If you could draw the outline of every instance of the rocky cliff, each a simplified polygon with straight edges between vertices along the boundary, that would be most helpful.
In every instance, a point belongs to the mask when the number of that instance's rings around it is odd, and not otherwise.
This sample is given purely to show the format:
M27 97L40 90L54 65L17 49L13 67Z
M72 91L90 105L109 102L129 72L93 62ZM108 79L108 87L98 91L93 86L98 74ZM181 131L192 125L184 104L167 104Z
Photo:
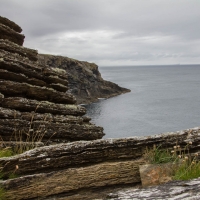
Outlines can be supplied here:
M125 88L123 88L114 83L107 81L106 81L102 78L100 73L96 64L77 60L66 57L49 55L39 54L38 53L38 57L39 63L47 65L51 67L59 68L65 70L68 74L69 88L71 93L76 97L77 101L78 104L85 103L87 104L98 100L98 98L107 98L121 94L125 93L130 92L130 90Z
M49 137L51 142L66 142L80 140L90 140L102 138L103 134L103 128L91 124L89 118L83 116L86 112L85 108L77 105L75 105L76 99L68 90L68 76L66 72L57 68L52 68L48 66L39 64L37 61L37 51L35 50L26 48L22 46L24 37L21 33L21 28L13 22L0 16L0 100L0 129L1 139L4 141L9 141L14 139L17 137L25 141L30 140L36 137L40 137L40 141L49 141Z

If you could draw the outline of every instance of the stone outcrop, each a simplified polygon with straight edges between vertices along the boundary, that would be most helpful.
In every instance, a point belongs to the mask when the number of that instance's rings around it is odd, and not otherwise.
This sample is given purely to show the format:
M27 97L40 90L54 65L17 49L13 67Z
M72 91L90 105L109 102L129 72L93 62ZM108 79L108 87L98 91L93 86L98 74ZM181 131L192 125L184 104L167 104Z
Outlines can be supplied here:
M83 116L86 112L85 108L77 105L75 105L77 99L68 91L68 74L63 70L56 68L52 68L48 66L40 64L37 61L38 54L36 50L26 48L22 46L25 37L21 33L22 29L17 25L6 18L0 17L0 133L2 141L9 141L18 138L22 139L24 141L31 140L36 137L40 141L51 143L54 142L58 143L63 142L67 142L79 140L87 140L100 139L104 135L103 128L91 124L89 118Z
M24 40L25 36L21 34L20 34L22 30L18 25L8 19L5 18L0 16L0 35L1 39L8 39L8 40L13 42L19 45L23 45Z
M164 148L174 149L172 148L178 144L182 147L185 147L189 142L193 142L190 146L190 154L199 152L200 132L200 128L196 128L178 132L145 137L138 137L118 139L110 139L90 141L79 141L63 144L59 144L37 148L26 152L22 154L7 158L0 158L0 165L3 166L2 171L6 179L14 171L18 178L2 181L1 184L6 190L7 197L10 199L19 199L23 197L25 199L36 199L39 197L42 199L51 199L56 197L56 199L84 199L81 195L76 198L74 195L93 188L97 188L110 187L123 184L129 186L129 184L137 184L141 182L139 170L139 166L146 162L143 158L146 148L152 148L155 144L160 145ZM89 195L88 198L83 197L86 199L91 199ZM17 170L14 169L18 166ZM16 192L18 193L16 197Z
M39 63L48 65L51 67L59 68L64 70L68 73L69 87L71 93L76 97L77 101L78 104L85 103L87 104L98 100L98 98L107 98L121 94L125 93L130 92L130 90L125 88L123 88L114 83L107 81L106 81L102 78L100 73L96 64L77 60L66 57L49 55L42 54L38 54L38 57Z
M167 183L163 185L155 186L157 187L152 187L141 189L125 189L114 193L110 193L105 199L118 200L128 200L132 199L137 200L159 200L163 199L172 200L195 200L200 199L200 178L188 181L175 181Z

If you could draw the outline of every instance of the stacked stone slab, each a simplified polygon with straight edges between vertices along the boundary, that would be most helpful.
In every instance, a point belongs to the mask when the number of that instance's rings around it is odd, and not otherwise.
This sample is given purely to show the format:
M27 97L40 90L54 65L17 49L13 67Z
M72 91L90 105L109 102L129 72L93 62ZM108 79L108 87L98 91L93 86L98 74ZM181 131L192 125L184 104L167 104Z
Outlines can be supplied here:
M86 112L85 108L74 104L77 102L75 98L72 94L68 93L68 78L67 73L63 70L42 65L37 62L37 51L35 50L26 48L22 46L25 37L21 33L22 29L15 23L5 18L0 17L0 134L3 141L9 141L14 139L17 137L25 141L31 140L35 137L42 141L65 142L80 140L89 140L100 139L104 135L103 128L91 124L89 118L83 116Z
M100 199L98 194L103 188L121 185L130 187L141 182L139 170L139 165L146 163L142 157L146 149L152 148L154 144L172 150L174 146L178 144L183 148L190 143L190 154L199 153L200 131L200 127L182 131L163 134L152 136L115 139L109 139L89 141L78 141L70 143L59 144L37 148L26 152L22 154L7 158L0 158L0 166L4 166L1 171L5 177L14 172L17 174L18 178L3 181L0 181L0 185L6 190L6 196L9 200L32 199L44 199L48 200L53 199L65 200L84 199ZM96 192L92 191L96 188Z

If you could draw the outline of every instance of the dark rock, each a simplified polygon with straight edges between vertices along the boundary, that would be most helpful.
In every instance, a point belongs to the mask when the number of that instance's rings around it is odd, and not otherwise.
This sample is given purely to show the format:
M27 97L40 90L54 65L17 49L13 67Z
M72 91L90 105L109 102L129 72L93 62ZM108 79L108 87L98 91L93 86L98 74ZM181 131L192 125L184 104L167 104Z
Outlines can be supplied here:
M34 111L38 113L49 113L57 115L65 115L82 116L86 113L86 109L84 107L76 105L54 104L56 103L54 103L46 101L40 101L34 100L18 97L11 97L9 98L3 98L2 101L1 106L6 108L15 109L21 111L33 112Z
M68 75L65 70L57 68L52 68L48 66L39 64L37 61L37 51L20 46L23 42L24 36L15 31L20 28L13 22L4 18L0 17L0 32L2 33L0 37L0 131L1 139L6 142L12 140L23 140L19 142L30 142L29 140L41 141L49 144L74 141L79 140L91 140L103 138L103 128L94 125L90 123L90 119L86 117L82 117L86 112L85 108L80 106L74 105L76 101L75 97L67 91L68 89Z
M26 97L31 98L42 101L48 101L58 103L70 104L74 104L76 101L76 100L72 94L68 93L62 93L57 91L53 89L44 87L36 86L26 83L20 83L11 81L1 80L0 78L0 92L4 94L7 97L14 97L18 96L19 97Z
M0 16L0 24L2 24L9 27L10 28L19 33L23 32L22 31L22 28L14 22L9 20L10 19L8 19L4 17Z
M8 56L8 52L11 53L16 53L23 57L23 58L20 59L26 59L26 60L30 59L32 61L37 61L37 56L38 52L35 50L26 48L22 46L20 46L16 44L11 40L11 41L7 39L1 39L0 37L0 48L1 52L5 51L7 51L3 53L6 53ZM17 61L16 58L15 60Z
M54 67L58 68L63 69L70 75L68 75L69 81L69 88L72 94L76 97L77 101L78 104L83 103L90 103L98 100L98 98L107 98L121 94L125 93L130 92L130 90L125 88L123 88L114 83L107 81L103 80L96 64L82 61L75 60L67 57L57 56L50 55L38 54L38 59L39 63L49 65L50 67Z
M22 46L24 41L25 36L15 31L7 26L4 25L0 23L0 39L2 39L6 40L6 39L15 43Z

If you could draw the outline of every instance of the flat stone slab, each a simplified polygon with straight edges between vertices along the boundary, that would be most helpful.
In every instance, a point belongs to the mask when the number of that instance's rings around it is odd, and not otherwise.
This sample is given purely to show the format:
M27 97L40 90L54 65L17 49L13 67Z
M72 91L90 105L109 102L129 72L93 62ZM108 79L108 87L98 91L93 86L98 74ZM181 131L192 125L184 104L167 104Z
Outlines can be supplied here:
M169 182L165 184L157 186L140 189L127 189L119 191L115 193L110 193L107 197L106 199L119 200L141 200L139 199L146 200L157 200L155 199L164 200L164 199L171 200L196 200L200 199L200 178L196 179L195 179L188 181L177 181Z

